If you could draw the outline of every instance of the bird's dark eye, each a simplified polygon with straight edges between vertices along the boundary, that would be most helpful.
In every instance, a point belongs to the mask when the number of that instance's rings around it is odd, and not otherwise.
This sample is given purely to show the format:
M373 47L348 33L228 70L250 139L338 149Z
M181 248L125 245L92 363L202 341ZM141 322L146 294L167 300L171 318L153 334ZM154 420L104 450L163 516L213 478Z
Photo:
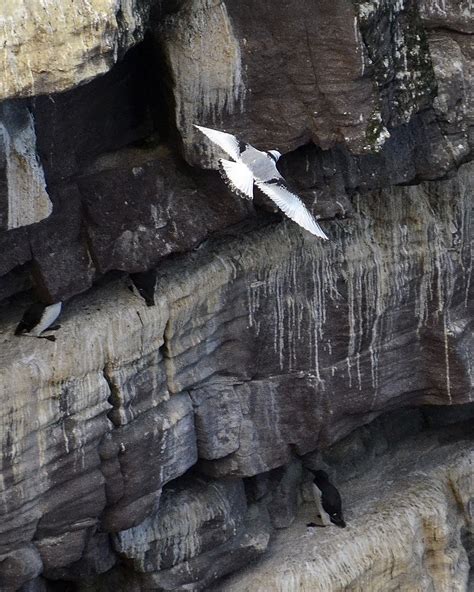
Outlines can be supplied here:
M275 163L276 163L278 159L277 158L272 152L268 151L267 152L267 153Z
M244 142L242 140L238 140L238 144L240 153L241 154L246 151L248 145Z

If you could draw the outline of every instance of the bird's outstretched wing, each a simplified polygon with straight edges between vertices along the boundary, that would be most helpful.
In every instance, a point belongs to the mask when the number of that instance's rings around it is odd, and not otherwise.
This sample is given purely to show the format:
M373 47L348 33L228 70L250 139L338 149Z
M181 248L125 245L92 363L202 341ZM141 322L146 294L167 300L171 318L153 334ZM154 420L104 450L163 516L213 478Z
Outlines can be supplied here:
M328 237L298 196L290 192L284 184L282 179L266 182L257 181L256 184L260 190L268 196L287 216L309 232L323 239L328 239Z
M236 137L230 134L194 124L194 126L210 139L214 143L220 147L224 151L235 160L238 160L240 156L239 142Z
M220 158L219 163L220 171L223 178L233 191L237 193L241 197L249 199L253 199L253 190L254 178L252 173L248 167L242 162L234 162Z

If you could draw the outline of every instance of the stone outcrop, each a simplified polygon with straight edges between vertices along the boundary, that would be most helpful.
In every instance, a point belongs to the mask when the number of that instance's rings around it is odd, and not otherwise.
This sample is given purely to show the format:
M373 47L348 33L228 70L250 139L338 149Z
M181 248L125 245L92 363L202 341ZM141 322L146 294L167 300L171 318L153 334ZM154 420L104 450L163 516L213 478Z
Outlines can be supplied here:
M120 55L143 37L143 8L146 4L138 0L95 0L85 3L46 3L39 0L6 0L2 5L0 17L0 62L6 65L0 84L0 100L63 91L107 72Z
M6 65L0 86L0 586L1 592L133 592L177 590L257 590L268 577L276 587L334 590L435 589L464 590L468 584L468 554L472 552L472 455L462 423L472 416L472 311L470 214L472 206L472 26L466 1L354 0L280 3L216 0L91 0L85 3L6 0L0 9L0 60ZM280 148L279 168L327 231L330 241L318 241L281 216L261 194L249 203L229 191L215 171L218 152L193 130L193 122L236 133L261 149ZM313 509L303 504L307 467L327 469L342 489L349 525L347 531L305 532ZM12 334L27 305L36 300L65 302L55 342ZM129 291L129 274L151 271L157 276L154 307ZM296 566L291 550L307 557L305 569Z
M431 435L409 441L381 456L359 476L348 481L340 487L346 506L347 529L341 530L334 526L323 528L306 528L306 523L314 520L314 504L302 504L297 520L291 527L276 534L271 550L264 560L221 583L214 589L224 592L264 592L271 590L332 592L342 590L371 592L392 589L394 585L403 590L468 590L474 581L470 572L469 546L467 542L473 533L472 497L474 489L474 452L471 438L455 444L448 444Z

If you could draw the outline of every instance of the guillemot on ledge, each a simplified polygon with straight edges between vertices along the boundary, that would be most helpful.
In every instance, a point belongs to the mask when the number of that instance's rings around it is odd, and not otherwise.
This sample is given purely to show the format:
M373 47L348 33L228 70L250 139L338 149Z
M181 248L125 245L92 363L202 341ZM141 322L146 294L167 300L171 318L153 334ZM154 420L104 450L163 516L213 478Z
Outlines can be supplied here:
M329 518L332 523L342 528L346 528L346 524L343 518L341 497L337 489L329 480L329 478L326 472L322 470L315 471L309 469L313 474L313 484L315 487L315 492L316 502L319 495L322 508ZM313 523L309 523L308 526L318 526ZM320 516L323 520L324 523L324 517Z
M309 232L318 237L327 240L327 236L300 198L289 190L284 179L278 170L276 164L281 155L276 149L262 152L249 144L239 140L231 134L200 126L195 124L195 127L228 154L235 162L219 158L219 165L221 174L232 190L242 197L249 199L253 199L253 188L254 184L276 204L287 216Z
M154 298L157 278L157 272L155 268L144 272L131 273L129 276L133 284L128 287L135 295L145 300L147 306L154 306L155 302Z
M53 342L57 339L53 336L42 336L41 333L48 329L53 330L60 328L60 325L52 327L52 325L59 316L62 308L62 301L49 305L37 302L31 305L25 312L20 322L15 330L15 335L19 336L23 335L46 339Z

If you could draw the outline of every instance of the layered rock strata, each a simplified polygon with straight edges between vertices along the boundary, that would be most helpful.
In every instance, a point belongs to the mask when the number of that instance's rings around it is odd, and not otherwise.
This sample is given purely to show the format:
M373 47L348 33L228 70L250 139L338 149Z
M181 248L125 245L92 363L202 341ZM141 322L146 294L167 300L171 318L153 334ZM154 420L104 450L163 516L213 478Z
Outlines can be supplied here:
M134 540L160 531L152 521L164 486L196 464L210 479L245 479L288 464L293 457L332 444L357 427L389 409L424 404L454 405L470 402L471 333L468 303L470 261L466 164L455 179L365 194L351 223L331 225L332 242L317 242L289 223L214 242L158 268L156 306L149 308L118 279L72 301L66 309L56 343L12 336L16 316L7 311L1 335L2 466L4 517L1 537L3 565L14 566L5 572L17 588L33 575L17 576L25 553L36 554L38 569L51 579L80 579L80 575L109 569L117 557L93 567L89 559L103 532L117 533L117 553L132 553L135 567L149 565ZM242 558L216 574L223 575L265 548L268 534L249 533L244 512L255 512L265 524L261 508L246 507L238 485L221 493L223 509L202 510L216 514L216 546L199 556L200 549L209 549L205 540L176 555L163 576L158 571L145 586L185 585L203 577L201 569L188 562L212 562L221 540L232 535L227 552ZM241 508L220 527L217 516L227 507Z
M302 504L298 517L291 527L277 533L268 555L257 564L221 583L214 590L230 592L303 591L330 592L344 590L371 592L396 588L403 590L444 590L461 591L470 590L474 582L471 565L474 558L467 555L474 531L472 508L474 485L474 452L472 438L455 444L445 442L432 435L412 439L379 458L361 474L345 483L340 489L347 506L346 515L348 527L342 530L334 526L323 528L307 528L306 524L314 519L314 503Z
M355 191L442 178L470 158L472 119L472 52L465 6L446 3L442 12L430 3L373 1L367 2L332 1L286 5L216 2L210 0L113 3L105 0L64 11L59 5L46 12L40 3L9 3L1 15L5 24L0 42L7 67L9 89L0 94L3 127L8 130L0 159L0 301L32 285L43 301L65 300L87 289L108 271L142 272L158 264L166 255L191 249L211 235L252 215L252 207L224 189L217 175L186 166L179 154L198 167L216 167L216 152L193 128L194 122L231 131L262 149L277 148L287 153L280 166L311 209L323 219L351 215ZM20 182L15 171L23 163L27 170ZM34 38L30 35L33 26L45 33ZM20 126L14 114L19 112L25 123ZM259 196L257 206L270 206ZM22 146L12 154L11 146Z
M466 1L360 0L278 3L201 0L91 0L85 3L6 0L0 9L0 58L5 66L0 91L0 589L6 592L108 591L256 589L268 574L276 588L290 586L369 589L462 589L469 585L467 555L472 549L472 462L464 432L443 428L443 422L467 420L472 410L471 186L472 106L472 26ZM194 133L194 122L231 131L262 149L277 148L286 153L278 165L331 237L327 243L318 242L291 223L271 214L272 206L259 195L252 205L227 190L213 169L219 154ZM347 532L306 533L297 514L307 467L326 467L342 489L350 526ZM66 301L56 343L12 335L25 308L33 300ZM157 282L154 308L129 292L126 274L155 270ZM262 566L226 583L223 578L265 554ZM428 427L435 430L393 452L393 444ZM308 559L303 570L283 548L290 545ZM418 469L411 472L407 449L417 451Z

